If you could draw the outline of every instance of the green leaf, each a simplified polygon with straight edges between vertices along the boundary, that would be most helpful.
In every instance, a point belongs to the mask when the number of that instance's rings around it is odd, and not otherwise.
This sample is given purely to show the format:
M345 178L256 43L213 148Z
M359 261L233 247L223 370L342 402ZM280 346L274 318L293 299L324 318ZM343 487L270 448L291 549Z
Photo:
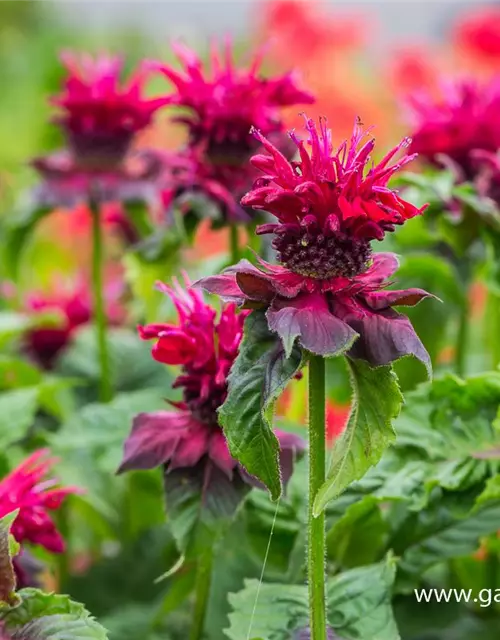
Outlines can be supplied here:
M399 640L399 634L392 614L391 601L391 594L395 573L395 562L390 558L382 563L347 571L330 580L327 585L327 610L328 624L339 638L346 640ZM308 602L307 585L262 584L259 589L259 580L246 580L244 590L228 596L233 610L229 615L230 627L224 631L230 640L241 640L250 634L270 640L289 640L293 632L308 626Z
M327 534L327 546L328 556L343 567L352 567L369 564L376 561L380 557L388 531L388 526L384 520L379 505L379 500L371 495L350 506L343 515L333 526Z
M483 491L478 497L476 501L478 505L480 505L491 500L500 500L500 474L498 474L490 478L489 478Z
M11 527L18 514L19 509L6 515L0 519L0 613L4 607L17 604L17 597L15 594L16 580L12 561L12 557L16 555L19 551L19 546L10 533Z
M435 483L449 490L467 489L482 481L490 475L490 466L500 459L500 421L497 416L500 403L500 372L488 372L462 380L451 374L424 385L406 396L406 403L396 423L397 437L396 449L401 455L420 460L423 465L427 463L426 482L430 489Z
M42 207L35 207L27 209L23 212L12 217L7 228L7 236L4 247L4 257L5 265L9 275L13 280L17 280L19 273L19 268L24 250L39 222L52 212L52 208Z
M392 556L380 563L343 572L327 584L327 602L328 622L337 634L345 640L399 640L400 636L393 615L391 602L392 598L392 592L396 571L396 563Z
M107 640L107 635L105 629L95 621L82 605L71 601L69 596L44 593L36 589L23 589L18 594L21 600L19 605L4 614L3 619L7 632L12 633L17 640L78 640Z
M269 331L264 312L254 311L246 318L244 335L239 354L231 370L227 399L219 411L219 419L227 440L231 455L242 463L248 472L263 482L269 490L273 499L278 499L281 494L281 483L278 456L279 446L267 416L269 409L288 383L299 372L302 362L302 354L299 347L295 346L290 357L286 358L279 337Z
M392 423L399 413L403 399L395 375L390 366L384 366L374 369L362 361L348 359L351 372L351 380L354 391L353 405L347 426L342 436L335 444L327 480L317 494L314 506L314 515L319 515L325 508L329 501L334 499L352 482L361 478L370 467L378 463L387 447L396 439Z
M410 590L414 585L414 580L419 580L423 572L431 566L444 560L468 555L478 548L480 538L497 531L500 517L500 500L491 501L463 513L456 501L464 502L464 499L457 496L456 500L437 499L433 505L419 514L415 514L405 523L406 539L404 543L405 549L399 561L402 588ZM396 553L401 542L396 539Z
M165 474L165 490L169 522L180 551L188 557L197 558L206 548L210 549L230 523L250 488L236 472L231 479L210 461L204 460L192 468L175 469Z
M0 448L2 449L13 442L22 438L25 434L27 430L33 423L38 406L39 391L38 387L26 387L5 392L0 394Z

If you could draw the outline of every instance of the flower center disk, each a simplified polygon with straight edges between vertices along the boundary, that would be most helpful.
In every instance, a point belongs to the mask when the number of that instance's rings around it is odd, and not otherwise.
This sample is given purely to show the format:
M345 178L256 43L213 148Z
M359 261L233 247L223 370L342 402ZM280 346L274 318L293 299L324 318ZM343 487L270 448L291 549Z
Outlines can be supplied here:
M288 226L280 230L273 241L273 246L278 252L277 259L288 269L298 274L317 279L328 279L334 277L344 277L351 278L366 270L371 256L371 249L368 242L350 237L344 234L328 235L319 230L304 229L298 226Z

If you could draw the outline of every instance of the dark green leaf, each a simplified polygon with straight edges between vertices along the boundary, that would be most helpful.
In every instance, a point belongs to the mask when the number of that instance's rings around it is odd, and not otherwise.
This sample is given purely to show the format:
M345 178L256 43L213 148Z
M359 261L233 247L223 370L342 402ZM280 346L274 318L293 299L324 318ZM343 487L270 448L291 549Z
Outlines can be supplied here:
M267 415L269 409L287 384L297 373L301 367L302 356L300 348L295 346L289 359L285 357L281 344L277 336L269 331L264 313L259 311L254 311L246 318L244 336L238 357L233 366L229 378L229 387L227 399L219 412L220 423L223 428L232 456L241 462L248 472L263 482L269 490L274 500L281 496L281 484L278 458L279 444L272 431Z

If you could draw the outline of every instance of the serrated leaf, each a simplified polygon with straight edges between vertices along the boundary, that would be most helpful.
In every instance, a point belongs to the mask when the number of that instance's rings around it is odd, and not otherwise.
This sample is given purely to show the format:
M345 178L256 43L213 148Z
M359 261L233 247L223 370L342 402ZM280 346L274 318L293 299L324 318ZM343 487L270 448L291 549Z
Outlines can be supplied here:
M399 634L393 617L391 603L391 594L395 573L395 562L391 558L381 563L344 572L329 581L327 585L327 611L328 625L338 637L344 640L399 640ZM257 580L246 580L244 590L228 596L233 610L229 615L230 627L224 631L229 640L242 640L251 632L254 636L266 638L266 640L290 640L291 634L308 626L308 602L307 585L260 584Z
M348 360L350 368L352 385L354 390L353 405L347 426L341 438L335 443L327 479L318 492L314 506L314 515L319 515L330 501L334 499L352 482L361 478L370 467L378 463L387 447L396 439L392 423L399 413L403 399L395 375L390 366L384 366L374 369L361 360Z
M283 390L288 381L296 375L301 366L302 354L300 348L295 346L289 358L285 357L279 338L269 330L264 312L254 311L246 318L244 334L239 353L230 373L227 399L219 411L219 420L227 440L231 455L243 465L249 473L259 479L269 490L273 499L278 499L281 494L281 483L278 457L279 447L278 442L273 433L267 417L268 409Z
M36 589L23 589L17 593L21 600L20 604L5 614L3 620L7 630L17 640L107 640L107 635L105 630L86 610L83 605L71 601L69 596L44 593Z

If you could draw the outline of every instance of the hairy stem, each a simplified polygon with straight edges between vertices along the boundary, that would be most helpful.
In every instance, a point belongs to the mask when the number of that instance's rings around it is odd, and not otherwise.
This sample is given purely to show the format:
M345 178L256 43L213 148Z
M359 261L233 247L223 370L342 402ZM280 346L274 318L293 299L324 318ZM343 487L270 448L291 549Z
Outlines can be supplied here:
M98 204L95 200L91 200L90 205L92 217L92 238L93 242L92 267L92 283L94 306L94 319L96 331L100 368L99 391L99 398L101 402L109 402L112 398L111 374L110 369L107 339L107 321L104 302L103 279L104 253L103 255L103 238L101 221L100 208Z
M311 355L309 362L309 504L308 527L308 575L311 640L326 640L325 572L325 520L324 511L319 517L314 517L313 506L318 491L325 481L325 452L326 448L325 427L325 365L323 357Z

